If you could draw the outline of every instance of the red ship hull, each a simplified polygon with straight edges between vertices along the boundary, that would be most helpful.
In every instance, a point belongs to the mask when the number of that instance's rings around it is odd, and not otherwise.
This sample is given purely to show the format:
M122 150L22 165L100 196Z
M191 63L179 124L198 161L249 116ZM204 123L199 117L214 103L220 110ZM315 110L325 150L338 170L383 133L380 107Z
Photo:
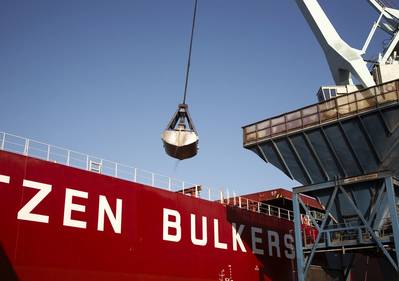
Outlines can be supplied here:
M69 167L0 150L0 275L9 280L34 281L57 280L61 281L140 280L257 280L280 281L295 280L295 261L293 257L293 222L196 198Z

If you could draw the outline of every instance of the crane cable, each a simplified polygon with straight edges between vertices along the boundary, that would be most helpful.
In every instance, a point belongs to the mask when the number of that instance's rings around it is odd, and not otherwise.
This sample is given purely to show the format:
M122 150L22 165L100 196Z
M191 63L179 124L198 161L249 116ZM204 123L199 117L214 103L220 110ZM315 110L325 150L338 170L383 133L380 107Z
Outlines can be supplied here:
M182 104L186 104L187 90L188 86L188 82L190 70L191 59L192 47L193 39L195 28L196 17L197 5L197 0L195 0L194 10L193 15L192 25L190 42L189 49L188 61L187 62L186 71L185 84L183 100Z

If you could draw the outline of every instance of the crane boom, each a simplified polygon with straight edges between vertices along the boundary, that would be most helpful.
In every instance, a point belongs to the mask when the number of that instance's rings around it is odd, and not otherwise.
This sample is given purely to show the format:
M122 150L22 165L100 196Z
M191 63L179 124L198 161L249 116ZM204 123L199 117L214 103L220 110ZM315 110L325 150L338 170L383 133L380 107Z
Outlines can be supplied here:
M316 37L324 52L333 77L337 85L352 85L353 83L351 76L352 74L361 83L363 87L370 87L375 85L373 78L368 69L367 65L362 56L362 51L351 47L341 38L319 4L317 0L296 0L297 3L301 11Z

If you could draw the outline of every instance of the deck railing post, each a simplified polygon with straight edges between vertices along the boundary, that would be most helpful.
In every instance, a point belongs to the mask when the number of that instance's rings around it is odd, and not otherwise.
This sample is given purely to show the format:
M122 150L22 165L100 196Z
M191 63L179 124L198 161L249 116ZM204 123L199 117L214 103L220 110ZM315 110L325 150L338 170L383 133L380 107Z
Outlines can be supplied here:
M6 134L4 131L3 133L1 146L1 150L4 150L5 146L5 140Z
M155 179L155 174L153 173L151 173L151 186L154 187Z
M46 160L49 161L50 159L50 145L47 145L47 153Z
M171 179L172 178L168 177L168 190L171 191Z
M243 208L242 207L241 197L239 195L238 200L239 204L239 208Z
M67 155L67 166L70 166L70 152L72 151L68 150ZM50 150L50 145L49 147L49 152Z
M24 153L23 154L27 156L29 152L29 139L25 139Z

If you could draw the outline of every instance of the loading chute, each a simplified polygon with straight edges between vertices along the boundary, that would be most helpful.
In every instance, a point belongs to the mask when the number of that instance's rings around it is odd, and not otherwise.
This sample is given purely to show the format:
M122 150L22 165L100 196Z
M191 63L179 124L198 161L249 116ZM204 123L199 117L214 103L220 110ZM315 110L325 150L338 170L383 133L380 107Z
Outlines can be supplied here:
M188 111L188 106L186 102L188 83L190 67L193 37L195 28L196 13L197 7L197 0L195 0L191 34L187 66L186 71L186 75L183 102L179 104L177 110L168 124L165 131L162 134L162 139L165 150L166 153L170 156L177 159L182 160L195 156L198 151L198 144L199 138L193 122Z

